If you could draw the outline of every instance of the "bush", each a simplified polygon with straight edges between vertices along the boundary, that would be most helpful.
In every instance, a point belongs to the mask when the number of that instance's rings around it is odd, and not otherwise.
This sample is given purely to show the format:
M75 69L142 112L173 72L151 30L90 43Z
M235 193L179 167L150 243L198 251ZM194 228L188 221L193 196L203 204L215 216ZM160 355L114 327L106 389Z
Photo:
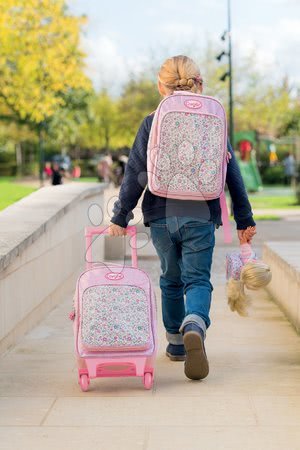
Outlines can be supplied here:
M27 176L38 176L39 172L39 163L35 162L30 162L32 163L25 163L22 167L22 175Z
M93 177L97 176L96 168L95 166L91 164L89 160L77 160L76 163L73 161L73 165L79 165L81 169L81 177Z
M17 166L15 162L0 162L0 176L16 176L17 170Z
M282 165L277 165L275 166L269 167L264 170L261 174L262 176L262 180L264 184L283 184L284 182L285 177L284 173L284 169Z

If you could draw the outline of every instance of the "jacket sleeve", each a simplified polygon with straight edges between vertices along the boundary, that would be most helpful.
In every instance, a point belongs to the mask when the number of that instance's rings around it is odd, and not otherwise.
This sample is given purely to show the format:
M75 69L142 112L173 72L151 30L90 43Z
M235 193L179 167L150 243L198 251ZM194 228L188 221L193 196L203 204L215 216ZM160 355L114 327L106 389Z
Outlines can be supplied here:
M111 220L111 222L125 228L127 227L129 221L134 217L132 211L134 209L146 186L148 181L147 176L147 148L149 136L149 127L147 123L147 118L145 118L140 127L137 134L132 148L129 157L121 187L118 200L114 203L113 212L114 214Z
M236 221L237 229L245 229L249 226L255 226L256 224L253 219L253 215L251 207L245 187L238 164L233 150L230 143L228 141L228 150L231 154L231 158L228 163L226 181L232 201L233 205L233 209L234 219Z

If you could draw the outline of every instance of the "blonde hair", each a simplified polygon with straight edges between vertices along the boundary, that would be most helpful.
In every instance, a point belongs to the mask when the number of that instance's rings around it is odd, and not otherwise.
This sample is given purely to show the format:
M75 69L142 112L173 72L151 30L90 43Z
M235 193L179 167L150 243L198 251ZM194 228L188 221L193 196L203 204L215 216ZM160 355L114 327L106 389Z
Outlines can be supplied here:
M185 90L190 91L196 93L201 93L202 89L202 83L203 83L198 66L192 59L186 56L181 55L175 56L168 59L162 65L158 74L158 79L164 87L168 94L170 94L176 90Z
M268 265L261 261L252 261L245 264L241 270L240 279L237 280L230 278L227 284L227 293L228 303L232 311L235 311L242 316L247 316L248 312L247 310L251 302L250 297L245 292L245 287L250 290L257 290L266 286L270 282L272 277L270 269Z

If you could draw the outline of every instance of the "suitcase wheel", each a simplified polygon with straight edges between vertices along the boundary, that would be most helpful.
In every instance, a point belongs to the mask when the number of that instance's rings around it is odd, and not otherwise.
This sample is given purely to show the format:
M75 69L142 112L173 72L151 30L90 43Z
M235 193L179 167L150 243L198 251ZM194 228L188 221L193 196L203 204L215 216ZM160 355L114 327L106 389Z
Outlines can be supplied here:
M87 374L82 374L80 377L80 386L82 391L84 392L88 391L89 386L90 382L90 380Z
M153 384L153 377L152 373L148 372L147 371L144 375L143 381L145 389L149 390L150 389L152 388Z

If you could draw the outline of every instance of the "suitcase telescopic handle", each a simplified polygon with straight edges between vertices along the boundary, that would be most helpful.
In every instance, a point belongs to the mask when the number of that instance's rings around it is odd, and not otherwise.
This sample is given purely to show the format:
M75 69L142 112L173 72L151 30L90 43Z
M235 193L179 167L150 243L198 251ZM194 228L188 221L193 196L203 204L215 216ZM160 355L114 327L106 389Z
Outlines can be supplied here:
M86 267L87 269L92 267L92 240L93 236L98 235L109 235L109 226L104 227L85 227L85 231L86 253ZM136 268L138 267L137 258L137 233L136 226L128 226L126 229L126 235L131 237L130 243L131 251L131 255L132 267Z

